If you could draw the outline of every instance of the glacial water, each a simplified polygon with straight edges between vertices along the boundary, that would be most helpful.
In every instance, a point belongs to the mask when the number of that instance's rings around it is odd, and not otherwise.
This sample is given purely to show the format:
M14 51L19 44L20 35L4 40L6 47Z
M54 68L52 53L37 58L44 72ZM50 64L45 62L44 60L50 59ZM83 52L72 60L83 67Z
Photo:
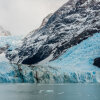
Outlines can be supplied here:
M0 84L0 100L100 100L100 84L89 84L87 83L83 84L79 84L71 83L73 84L68 83L70 84L61 84L55 85L53 84L49 85L33 84Z

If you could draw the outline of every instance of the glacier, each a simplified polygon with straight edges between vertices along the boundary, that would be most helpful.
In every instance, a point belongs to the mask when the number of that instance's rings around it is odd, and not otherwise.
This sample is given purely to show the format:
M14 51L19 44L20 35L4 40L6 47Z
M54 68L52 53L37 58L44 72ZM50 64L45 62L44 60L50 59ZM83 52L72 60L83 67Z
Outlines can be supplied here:
M100 0L69 0L68 2L58 9L55 13L48 16L43 20L42 24L38 29L34 30L24 38L21 36L18 37L16 36L0 37L0 83L52 83L69 83L67 82L74 83L79 83L77 82L83 83L87 82L91 83L95 83L99 82L100 84L100 68L97 67L93 65L94 63L95 58L96 58L100 57Z
M0 83L11 83L15 82L13 83L17 82L21 82L22 80L21 81L20 77L16 77L16 75L15 68L14 68L6 57L5 54L6 56L6 51L9 50L13 50L19 46L20 46L21 42L21 39L24 37L22 36L0 36L0 49L2 52L0 54ZM6 46L9 45L9 46L7 49ZM3 50L1 49L4 48Z
M93 70L97 71L100 69L96 67L93 65L93 63L95 58L100 57L100 33L97 33L95 34L87 39L88 40L85 40L79 44L78 44L75 46L70 48L61 56L56 60L55 61L51 61L50 64L51 65L55 67L57 66L58 68L58 66L65 69L65 68L69 70L71 69L74 70L85 70L83 71L87 70L91 71Z
M54 84L61 83L87 83L85 82L94 83L100 83L100 68L97 67L93 65L93 62L95 58L100 57L100 33L97 33L82 42L79 44L70 48L61 56L56 60L42 64L31 65L15 64L12 63L5 57L5 53L0 54L0 83L36 83L51 84L56 83ZM14 46L13 42L9 42L12 46L13 48ZM14 38L10 41L16 41ZM16 42L14 42L15 44L16 46ZM6 41L6 36L5 39Z
M57 71L62 75L59 75L64 77L64 74L69 80L66 81L73 82L100 82L100 68L97 67L93 65L94 59L98 57L100 57L100 33L98 33L94 34L91 38L90 36L87 40L85 40L79 44L78 44L75 46L70 48L61 56L56 60L50 62L44 65L47 66L48 66L53 69L53 68L58 70ZM64 79L63 77L62 79Z
M5 46L7 45L11 46L9 47L13 49L17 48L17 46L21 44L21 40L25 37L23 36L0 36L0 48Z
M10 52L7 53L7 56L10 61L23 64L35 64L46 59L50 61L50 60L54 60L61 56L65 50L66 50L69 48L78 44L84 40L85 40L89 37L94 35L92 34L99 33L100 31L100 1L98 0L68 0L68 2L67 2L55 12L53 14L46 18L46 22L44 19L42 27L37 28L39 29L34 30L23 39L23 42L21 46L17 51L16 49L16 53ZM50 57L49 58L49 59L46 58Z
M1 54L0 55L0 83L13 83L18 82L18 83L22 81L20 78L21 77L16 77L16 75L17 71L16 73L14 68L10 63L7 58L6 58L4 53L3 53Z

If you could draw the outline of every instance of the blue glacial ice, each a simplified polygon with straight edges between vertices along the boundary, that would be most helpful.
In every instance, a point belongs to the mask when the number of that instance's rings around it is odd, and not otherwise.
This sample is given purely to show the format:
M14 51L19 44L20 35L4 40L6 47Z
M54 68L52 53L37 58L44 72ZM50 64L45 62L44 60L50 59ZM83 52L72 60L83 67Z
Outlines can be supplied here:
M3 53L1 54L0 55L0 83L9 83L13 82L11 83L15 82L13 83L17 82L21 82L22 81L20 77L16 77L16 73L17 73L15 70L15 69L5 57L5 54Z
M79 44L78 44L75 46L70 48L61 56L56 60L49 63L51 66L58 67L58 68L61 67L64 72L65 68L66 70L70 70L75 71L75 70L80 71L100 71L100 69L95 66L93 66L94 59L98 57L100 57L100 33L98 33L94 34L91 38L90 36L87 40L85 40Z
M0 36L0 47L5 47L3 46L9 45L11 47L8 49L12 49L13 50L14 49L21 44L21 39L23 39L23 36ZM16 44L17 44L17 45L16 46Z
M91 83L91 82L95 83L99 82L100 84L100 70L98 67L94 66L93 65L93 61L96 57L100 57L100 33L97 33L90 37L86 40L85 40L79 44L70 48L61 56L56 60L43 65L32 65L30 66L26 65L22 65L10 64L10 63L4 56L4 54L1 55L0 58L2 57L4 59L0 59L0 82L26 82L37 83L35 82L44 83L69 83L67 82L74 83L80 82L82 83L87 82ZM38 73L37 78L38 78L38 82L36 78L36 73ZM18 67L20 66L21 71L19 71Z
M100 33L98 33L94 34L91 38L90 36L87 40L85 40L79 44L78 44L75 46L70 48L61 56L56 60L46 64L45 66L47 66L57 69L60 74L64 77L64 75L68 78L67 82L100 82L100 68L97 67L93 65L94 59L98 57L100 57Z
M15 73L16 75L14 68L10 63L9 61L5 56L5 51L1 53L0 56L0 83L15 82L21 82L21 79L18 77L16 77ZM16 46L17 43L21 43L21 41L20 41L22 37L18 36L0 36L0 48L4 47L8 44L10 47L8 49L12 50L16 48L18 45Z

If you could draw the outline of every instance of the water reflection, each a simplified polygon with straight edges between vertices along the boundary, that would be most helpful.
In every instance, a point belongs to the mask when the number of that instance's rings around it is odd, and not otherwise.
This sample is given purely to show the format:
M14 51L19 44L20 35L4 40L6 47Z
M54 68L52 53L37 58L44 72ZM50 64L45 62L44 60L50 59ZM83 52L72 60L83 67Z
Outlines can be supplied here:
M73 84L57 85L42 85L38 84L40 85L34 84L0 84L0 100L100 100L100 84Z

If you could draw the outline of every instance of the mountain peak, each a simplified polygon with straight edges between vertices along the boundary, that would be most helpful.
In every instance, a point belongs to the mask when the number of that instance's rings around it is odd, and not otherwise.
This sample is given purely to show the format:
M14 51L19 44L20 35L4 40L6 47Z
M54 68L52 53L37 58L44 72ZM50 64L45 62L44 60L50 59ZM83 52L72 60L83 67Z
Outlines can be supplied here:
M56 59L60 56L67 50L73 46L78 44L89 37L96 33L100 32L100 0L69 0L69 1L56 11L40 29L32 33L31 35L26 37L23 41L23 43L21 47L17 53L10 54L12 53L7 53L7 56L11 61L26 64L33 64L37 63L46 59L46 60L49 59L48 61L50 61ZM17 58L17 62L16 60Z
M0 26L0 36L7 36L11 35L11 33L3 28L4 27Z

